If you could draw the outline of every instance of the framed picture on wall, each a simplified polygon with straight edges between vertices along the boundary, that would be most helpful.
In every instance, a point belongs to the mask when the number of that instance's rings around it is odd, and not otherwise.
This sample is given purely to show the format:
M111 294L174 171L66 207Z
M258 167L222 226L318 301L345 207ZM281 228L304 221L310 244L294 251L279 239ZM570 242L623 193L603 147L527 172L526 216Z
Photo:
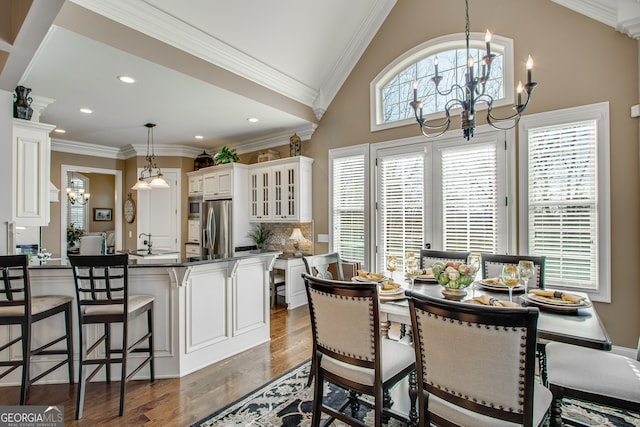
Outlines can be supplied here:
M94 215L94 221L112 221L112 209L110 208L95 208L93 209Z

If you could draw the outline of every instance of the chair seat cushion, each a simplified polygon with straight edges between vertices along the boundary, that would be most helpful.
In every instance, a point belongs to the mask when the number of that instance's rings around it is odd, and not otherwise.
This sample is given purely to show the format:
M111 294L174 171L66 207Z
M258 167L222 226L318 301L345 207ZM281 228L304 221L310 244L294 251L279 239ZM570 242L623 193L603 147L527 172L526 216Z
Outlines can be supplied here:
M522 425L485 416L458 406L431 394L428 401L429 412L437 415L458 425L472 426L477 427L496 427ZM550 406L552 399L552 395L550 391L539 383L534 383L534 416L533 425L540 425L544 419Z
M62 295L44 295L42 296L35 296L31 298L31 304L32 316L67 303L68 302L73 300L74 297ZM12 317L25 315L23 306L7 306L5 307L0 307L0 317Z
M382 367L382 382L384 383L398 374L403 370L415 363L415 351L412 347L390 339L381 339ZM366 368L350 365L323 354L320 367L336 375L364 385L374 385L374 370Z
M109 305L101 305L85 306L85 315L98 315L121 314L123 309L121 305L117 304L113 304ZM134 311L154 300L154 296L148 295L130 295L128 298L128 309L129 313Z
M554 342L550 342L546 347L548 384L603 396L611 397L626 401L640 403L640 362L619 354Z

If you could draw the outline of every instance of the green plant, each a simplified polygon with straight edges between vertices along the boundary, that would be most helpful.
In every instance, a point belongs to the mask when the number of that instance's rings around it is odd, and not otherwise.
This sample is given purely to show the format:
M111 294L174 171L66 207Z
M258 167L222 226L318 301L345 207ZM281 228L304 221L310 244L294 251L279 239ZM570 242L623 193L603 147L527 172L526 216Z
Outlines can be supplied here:
M69 244L78 242L80 238L84 233L84 229L78 228L75 225L71 224L67 229L67 243Z
M235 149L231 149L224 145L221 150L214 157L214 161L216 165L235 162L239 162L239 157L237 154Z
M268 240L273 234L272 230L267 228L261 224L258 224L255 229L250 232L249 235L255 242L258 249L262 249Z

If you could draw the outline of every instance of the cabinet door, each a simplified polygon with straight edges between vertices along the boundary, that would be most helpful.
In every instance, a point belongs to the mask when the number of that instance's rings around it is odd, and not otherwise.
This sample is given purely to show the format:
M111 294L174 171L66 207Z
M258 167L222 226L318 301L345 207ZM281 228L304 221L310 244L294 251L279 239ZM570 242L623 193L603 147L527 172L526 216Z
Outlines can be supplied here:
M228 198L232 197L233 183L233 177L231 168L226 170L214 172L204 175L203 176L203 195L205 199L215 199Z
M285 220L299 220L299 211L298 207L299 201L299 165L295 164L287 165L274 169L274 217Z
M250 220L255 221L262 221L270 219L272 217L271 212L272 194L270 168L265 168L263 169L256 169L251 172L250 177Z
M190 176L189 179L188 186L188 190L189 196L196 196L201 195L203 190L202 188L203 180L202 176Z
M200 221L198 220L189 220L188 223L188 242L200 243Z
M14 118L13 135L13 159L14 169L12 190L15 191L13 199L13 216L17 226L46 226L49 222L49 181L50 159L50 142L49 133L55 126L15 119Z

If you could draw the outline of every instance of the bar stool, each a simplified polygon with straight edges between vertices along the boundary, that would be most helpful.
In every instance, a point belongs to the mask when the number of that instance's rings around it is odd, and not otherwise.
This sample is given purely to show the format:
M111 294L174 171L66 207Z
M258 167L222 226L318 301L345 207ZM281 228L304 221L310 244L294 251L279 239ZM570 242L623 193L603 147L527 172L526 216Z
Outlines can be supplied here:
M2 378L22 366L22 375L20 397L20 405L25 405L29 388L35 382L64 365L68 365L69 384L73 384L73 347L71 310L73 297L61 295L52 295L32 296L28 271L28 259L26 255L11 255L9 256L0 256L0 267L2 271L2 284L0 284L0 325L20 325L20 334L0 347L0 352L8 350L16 344L21 343L22 351L22 358L12 358L9 350L8 360L0 361L0 365L4 369L0 376ZM64 314L64 321L65 331L63 335L51 339L36 349L31 349L32 325L36 322L53 317L58 314ZM65 359L58 362L52 367L32 378L30 376L30 366L33 356L66 355ZM56 344L63 341L67 342L65 349L50 349Z
M87 381L91 380L104 365L108 384L111 380L111 364L121 364L120 405L118 414L122 417L124 410L125 384L146 365L150 365L150 381L154 382L153 331L153 305L154 297L150 295L129 295L128 286L128 254L115 255L70 255L69 259L72 266L76 289L80 346L79 359L80 366L76 410L76 419L80 419L82 415ZM133 343L128 344L130 321L146 313L147 332ZM127 357L132 352L140 352L148 354L136 368L127 374ZM122 323L122 342L120 348L113 348L111 328L113 323ZM83 329L88 325L96 325L95 334ZM87 337L99 336L88 346ZM88 376L86 367L90 365L95 366ZM98 349L103 349L104 354L99 353ZM146 340L147 346L141 346Z

